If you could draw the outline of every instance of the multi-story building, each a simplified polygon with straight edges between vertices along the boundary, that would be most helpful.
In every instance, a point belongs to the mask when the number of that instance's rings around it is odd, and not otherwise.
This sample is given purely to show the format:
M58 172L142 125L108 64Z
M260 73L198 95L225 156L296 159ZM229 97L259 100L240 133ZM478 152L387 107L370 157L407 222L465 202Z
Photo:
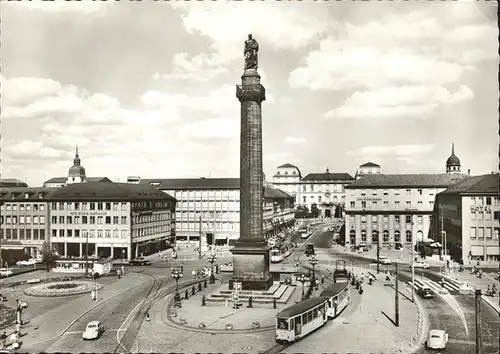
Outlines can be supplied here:
M51 193L48 199L50 203L50 239L53 247L62 257L74 257L79 258L84 256L123 258L129 260L143 254L150 254L169 247L175 238L175 215L176 199L166 193L162 193L150 185L136 185L125 183L80 183L68 185Z
M273 185L277 188L282 190L295 198L295 204L306 206L310 209L315 205L320 209L322 216L327 217L334 217L335 207L345 204L345 196L344 187L353 181L353 177L346 173L330 173L328 168L325 173L311 173L302 178L299 168L291 164L287 163L277 167L277 171L273 177Z
M369 162L362 165L360 165L356 172L355 177L356 180L359 179L365 175L372 174L382 174L383 172L381 166L372 162Z
M177 198L176 219L176 242L182 242L187 241L200 242L200 235L202 236L201 243L211 245L233 245L239 237L240 187L239 178L210 178L188 179L141 179L134 176L131 183L137 183L151 185ZM275 234L294 223L294 214L293 197L284 192L272 188L264 187L264 193L264 229L267 236Z
M500 200L499 173L470 177L439 193L436 199L437 207L437 226L440 234L444 231L443 236L446 240L446 246L452 258L458 261L462 259L465 265L490 264L498 265L500 260L499 245L499 226Z
M109 178L105 177L87 177L86 174L85 168L81 165L81 161L79 157L78 151L78 147L76 147L76 152L75 157L73 161L73 165L69 169L67 177L54 177L44 182L44 187L51 188L56 188L64 186L69 184L80 183L84 183L88 182L90 183L99 182L110 183L112 182Z
M11 188L0 188L0 248L5 250L14 249L24 249L25 253L35 257L43 243L49 239L49 210L46 198L52 191L52 189L46 188Z
M464 179L466 175L452 174L416 174L398 175L369 174L345 187L347 193L346 200L345 217L346 241L353 245L378 243L382 246L391 247L397 243L410 244L430 238L435 239L436 229L431 225L436 225L432 217L435 209L435 198L437 194L452 185Z

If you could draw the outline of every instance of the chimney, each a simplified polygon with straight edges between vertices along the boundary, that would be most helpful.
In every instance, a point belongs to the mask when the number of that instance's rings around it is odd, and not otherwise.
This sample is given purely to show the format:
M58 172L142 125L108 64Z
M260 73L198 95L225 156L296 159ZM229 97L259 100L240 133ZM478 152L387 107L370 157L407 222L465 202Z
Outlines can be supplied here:
M468 169L468 176L470 176L470 171L472 170Z

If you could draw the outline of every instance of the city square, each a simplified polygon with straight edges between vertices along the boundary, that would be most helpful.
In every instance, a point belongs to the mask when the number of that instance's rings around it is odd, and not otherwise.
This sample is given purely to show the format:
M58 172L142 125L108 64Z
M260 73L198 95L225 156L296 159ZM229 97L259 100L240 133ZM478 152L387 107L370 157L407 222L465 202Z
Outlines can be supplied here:
M500 353L500 217L498 83L493 74L497 69L497 3L447 2L432 4L367 2L281 3L170 3L40 2L2 3L2 136L0 188L0 352L191 353L427 353Z

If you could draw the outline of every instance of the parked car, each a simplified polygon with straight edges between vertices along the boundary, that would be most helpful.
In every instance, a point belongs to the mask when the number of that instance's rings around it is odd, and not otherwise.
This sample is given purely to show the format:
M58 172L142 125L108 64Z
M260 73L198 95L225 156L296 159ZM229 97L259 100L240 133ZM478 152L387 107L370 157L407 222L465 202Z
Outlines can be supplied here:
M392 264L392 261L385 256L379 256L378 262L382 264Z
M151 263L150 261L145 259L142 257L138 257L138 258L130 260L129 264L132 266L140 265L141 266L147 266L151 265Z
M11 269L7 268L0 268L0 277L7 277L12 275L13 273L13 271Z
M32 258L28 260L22 260L17 262L16 264L19 266L31 266L37 263L37 260L33 258Z
M423 298L434 298L434 293L429 287L423 286L425 287L422 287L417 290L417 294Z
M104 332L104 328L101 322L99 321L92 321L87 324L85 331L82 333L82 337L85 341L86 340L98 339L103 332Z
M429 332L428 338L426 342L426 347L429 349L446 349L446 346L448 342L448 334L443 330L438 330L434 329Z
M430 267L428 263L422 260L420 260L418 261L413 263L412 265L414 268L429 269Z

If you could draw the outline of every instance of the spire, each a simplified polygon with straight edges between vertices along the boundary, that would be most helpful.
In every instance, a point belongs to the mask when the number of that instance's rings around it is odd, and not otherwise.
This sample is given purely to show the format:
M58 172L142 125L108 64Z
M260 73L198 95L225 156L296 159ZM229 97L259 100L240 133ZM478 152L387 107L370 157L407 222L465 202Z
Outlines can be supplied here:
M76 155L74 156L79 157L78 154L78 145L76 145Z
M452 155L455 155L454 150L454 143L452 143Z
M79 166L81 161L79 157L78 150L78 145L76 145L76 152L74 160L74 166Z

